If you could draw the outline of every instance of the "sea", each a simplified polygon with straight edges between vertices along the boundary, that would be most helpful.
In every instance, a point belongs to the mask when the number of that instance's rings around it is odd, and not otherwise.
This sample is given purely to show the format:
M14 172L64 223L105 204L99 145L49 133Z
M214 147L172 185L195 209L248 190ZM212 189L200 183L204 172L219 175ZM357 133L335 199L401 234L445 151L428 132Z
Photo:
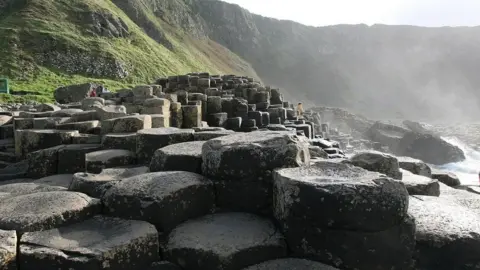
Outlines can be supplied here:
M480 182L479 180L480 164L480 152L475 149L462 141L458 138L453 136L449 136L447 137L441 137L445 140L450 143L459 147L464 153L466 157L464 161L453 163L446 164L438 166L430 165L431 167L451 172L458 176L460 180L462 185L473 185L478 186Z

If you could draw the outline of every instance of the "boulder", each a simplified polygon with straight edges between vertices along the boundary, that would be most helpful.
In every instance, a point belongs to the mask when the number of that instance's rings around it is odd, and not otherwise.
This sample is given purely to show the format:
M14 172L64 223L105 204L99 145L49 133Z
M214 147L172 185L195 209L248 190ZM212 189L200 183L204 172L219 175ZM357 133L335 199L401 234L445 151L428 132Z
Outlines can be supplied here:
M441 138L441 137L430 134L424 134L412 132L409 132L400 140L397 151L397 155L406 156L419 159L431 164L438 165L462 161L466 158L464 153L460 148L449 143Z
M70 144L73 136L79 135L79 131L57 130L31 130L19 130L15 131L15 152L17 157L25 157L28 153L64 144Z
M271 215L272 191L272 179L271 174L274 169L284 167L297 167L311 163L308 148L308 142L306 138L282 132L268 131L264 132L258 131L247 133L238 133L209 140L202 147L202 172L214 182L216 188L217 204L220 208L235 211L248 212Z
M309 167L279 169L274 172L274 215L283 228L289 246L296 257L307 257L333 265L341 269L358 269L362 270L381 269L410 269L415 243L414 239L415 223L407 214L408 202L408 194L403 184L380 173L372 172L347 164L330 161L320 161ZM358 246L365 247L361 249L354 248ZM397 255L388 256L393 253Z
M35 193L41 192L58 191L66 191L65 187L45 185L44 184L28 183L12 183L14 184L9 184L0 186L0 193L8 193L8 196L16 196Z
M183 120L182 124L182 128L186 128L201 127L202 125L202 106L198 105L184 105L180 108L182 108Z
M188 142L175 144L164 147L159 149L155 151L154 155L151 160L150 167L150 172L167 171L185 171L197 173L201 174L202 152L202 148L205 141L195 141L193 142Z
M0 230L0 256L1 268L5 270L14 270L18 269L17 258L17 236L15 231L11 230L8 231Z
M64 191L53 191L49 192L42 192L16 196L4 199L0 205L0 229L7 230L15 230L19 233L34 231L46 230L78 222L99 213L101 209L101 205L99 200L91 198L84 194L80 193Z
M397 158L391 155L380 152L374 151L367 151L356 154L350 158L350 162L354 165L368 170L385 174L390 177L397 179L402 179L402 175L399 170L399 163Z
M480 229L480 216L476 213L448 198L425 196L416 196L410 198L409 213L416 219L416 255L417 269L434 269L438 270L465 269L477 269L480 264Z
M191 129L165 128L157 128L153 129L149 129L141 130L137 133L136 150L139 165L140 164L150 164L152 158L156 150L172 144L180 143L184 142L193 141L193 137L194 131Z
M109 215L128 219L143 220L154 224L162 232L168 232L181 223L189 219L195 218L207 214L214 209L214 195L212 182L200 175L189 172L172 171L174 172L160 172L144 174L128 178L119 182L106 191L102 199L104 206L104 211Z
M113 185L119 181L133 176L144 174L149 172L149 169L146 167L126 167L122 168L117 168L103 169L101 173L97 174L85 173L78 173L74 174L72 178L71 185L67 188L72 191L80 192L86 194L91 197L96 198L101 198L105 192L107 190Z
M87 172L92 173L100 173L103 169L117 167L122 166L126 166L135 164L136 160L135 154L131 151L118 149L111 149L109 150L104 150L87 153L85 156L85 167Z
M117 118L110 119L108 120L102 121L102 134L113 133L125 133L136 132L143 129L151 129L152 125L151 116L149 115L131 115L133 116L128 116Z
M403 176L402 181L405 185L410 196L411 195L440 196L440 186L438 180L433 179L423 176L414 174L409 171L401 169Z
M326 265L322 263L317 262L304 259L292 258L288 258L284 259L280 259L272 260L255 265L249 267L242 270L339 270L331 266Z
M430 178L432 177L432 171L430 167L427 164L420 160L408 157L397 157L399 163L399 167L412 173Z
M37 184L50 185L50 186L67 188L69 187L71 183L73 178L73 174L56 174L58 175L54 175L41 178L37 180L33 181L33 183Z
M68 123L84 122L89 121L100 120L96 111L94 110L88 110L90 111L85 111L79 112L74 114L69 118Z
M99 108L103 107L105 104L105 99L104 99L100 97L87 97L81 101L81 109L85 111L94 109L98 107Z
M72 137L72 144L101 144L102 136L93 134L79 134Z
M26 158L27 164L26 176L30 178L39 178L54 175L58 173L58 152L66 146L63 145L44 149L29 153Z
M60 149L59 149L58 153L57 174L72 174L78 172L83 172L86 170L85 163L86 158L86 154L98 151L103 147L99 144L74 144L70 145L66 145Z
M96 216L88 220L57 229L26 233L21 236L19 261L23 269L29 270L46 269L72 269L81 270L104 269L144 269L155 261L159 259L159 252L158 233L153 225L142 221L126 220L110 217Z
M94 108L97 114L97 119L103 121L111 119L123 117L127 115L127 110L125 106L116 106L108 105L110 106L96 107Z
M76 122L72 123L66 123L58 124L56 125L56 129L61 130L76 130L81 133L86 133L84 134L92 133L96 130L95 129L100 127L100 122L96 120L91 120L93 121Z
M283 237L269 220L264 219L251 214L239 213L224 213L205 216L198 219L187 221L176 228L170 233L166 247L165 256L169 261L174 262L179 265L184 269L219 269L230 270L239 269L269 260L280 258L285 256L287 251Z
M96 84L87 83L85 84L73 85L61 87L56 89L54 92L54 97L57 102L63 104L75 102L79 102L88 97L89 92L96 87Z
M377 121L365 132L364 137L372 141L380 143L385 146L388 146L391 152L396 153L399 146L401 140L406 133L411 132L406 128L388 123Z
M443 171L435 169L432 169L432 176L430 176L434 179L436 179L440 182L443 183L448 186L453 187L459 186L461 183L458 177L454 174L450 172Z
M36 110L39 112L45 112L56 111L60 110L60 107L51 103L43 103L36 106Z
M323 150L323 149L318 146L314 146L310 145L309 147L309 151L311 158L320 158L327 159L328 157L328 153Z
M105 149L119 149L128 150L134 152L136 152L137 137L137 132L132 132L134 133L115 133L105 134L102 139L102 144Z
M70 117L73 115L83 112L84 111L80 109L68 108L66 109L62 109L58 111L53 111L55 112L51 113L50 117L54 117L58 118L63 117Z

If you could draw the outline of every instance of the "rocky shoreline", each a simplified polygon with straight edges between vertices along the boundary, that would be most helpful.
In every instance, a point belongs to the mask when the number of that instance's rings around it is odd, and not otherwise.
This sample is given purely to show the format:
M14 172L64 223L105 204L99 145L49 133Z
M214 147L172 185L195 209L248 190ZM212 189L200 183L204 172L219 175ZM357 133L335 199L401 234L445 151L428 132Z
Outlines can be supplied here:
M461 150L443 140L435 133L407 120L402 125L372 121L335 108L312 108L299 117L294 105L284 100L280 90L256 83L252 78L230 75L222 76L199 73L159 79L154 85L146 85L87 98L91 84L59 88L56 92L57 104L26 104L6 108L0 119L0 200L0 269L135 269L170 270L175 269L242 270L269 269L422 270L480 269L480 196L473 190L464 189L454 175L432 169L426 164L463 160L465 156Z

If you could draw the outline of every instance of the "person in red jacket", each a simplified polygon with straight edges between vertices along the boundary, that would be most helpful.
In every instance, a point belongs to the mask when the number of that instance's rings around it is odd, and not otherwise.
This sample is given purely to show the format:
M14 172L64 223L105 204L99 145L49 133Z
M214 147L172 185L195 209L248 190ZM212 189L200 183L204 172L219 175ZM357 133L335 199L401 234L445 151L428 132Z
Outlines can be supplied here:
M93 89L92 91L91 89L90 96L91 97L96 97L97 95L95 89Z

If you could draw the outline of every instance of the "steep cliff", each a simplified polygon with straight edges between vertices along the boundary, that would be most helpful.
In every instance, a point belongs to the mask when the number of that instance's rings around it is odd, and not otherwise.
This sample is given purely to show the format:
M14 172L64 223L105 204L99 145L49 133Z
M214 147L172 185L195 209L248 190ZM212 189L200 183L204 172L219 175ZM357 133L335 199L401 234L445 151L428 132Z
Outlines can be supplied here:
M241 73L260 78L265 83L283 88L291 101L303 101L307 105L323 105L345 107L375 118L400 117L414 119L443 120L473 118L479 113L480 79L476 73L480 65L480 28L428 28L408 26L362 25L341 25L325 27L311 27L288 21L282 21L253 14L238 6L215 0L44 0L0 0L0 36L6 38L0 40L0 74L14 78L14 86L23 90L49 90L61 84L86 80L99 80L114 86L152 80L159 76L203 70L221 73Z

